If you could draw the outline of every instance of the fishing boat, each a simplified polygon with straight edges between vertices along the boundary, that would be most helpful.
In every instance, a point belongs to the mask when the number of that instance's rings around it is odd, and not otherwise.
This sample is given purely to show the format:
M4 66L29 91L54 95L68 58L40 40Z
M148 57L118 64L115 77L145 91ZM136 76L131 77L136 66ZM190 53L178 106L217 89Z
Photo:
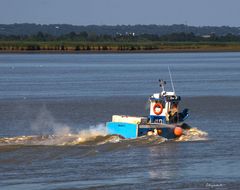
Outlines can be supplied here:
M188 109L185 109L180 113L179 108L181 97L176 95L173 84L172 82L172 91L165 91L166 81L159 80L160 86L162 90L160 93L155 93L149 97L149 102L150 106L149 115L144 117L140 117L124 115L112 115L112 121L106 123L107 130L108 134L115 135L119 135L125 138L129 138L133 139L138 137L154 135L163 137L169 139L180 137L183 133L183 129L189 129L190 127L184 122L189 116Z

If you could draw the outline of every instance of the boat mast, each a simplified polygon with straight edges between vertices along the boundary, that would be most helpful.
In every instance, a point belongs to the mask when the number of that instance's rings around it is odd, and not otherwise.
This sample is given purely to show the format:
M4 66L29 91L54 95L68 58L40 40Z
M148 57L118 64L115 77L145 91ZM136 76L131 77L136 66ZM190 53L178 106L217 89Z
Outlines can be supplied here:
M160 86L162 89L162 91L165 91L164 86L166 85L166 81L159 79Z
M168 69L171 83L173 92L175 93L175 90L173 82L171 73L170 68L168 65Z

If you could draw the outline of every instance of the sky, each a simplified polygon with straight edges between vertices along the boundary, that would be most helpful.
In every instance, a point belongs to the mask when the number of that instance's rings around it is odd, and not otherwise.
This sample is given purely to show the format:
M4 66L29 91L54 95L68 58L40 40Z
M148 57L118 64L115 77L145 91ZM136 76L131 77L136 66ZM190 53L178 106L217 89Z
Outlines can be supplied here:
M27 23L50 24L63 24L86 25L90 25L94 24L99 25L119 25L123 24L127 25L142 24L157 24L161 25L184 24L195 26L240 26L240 0L0 0L0 24Z

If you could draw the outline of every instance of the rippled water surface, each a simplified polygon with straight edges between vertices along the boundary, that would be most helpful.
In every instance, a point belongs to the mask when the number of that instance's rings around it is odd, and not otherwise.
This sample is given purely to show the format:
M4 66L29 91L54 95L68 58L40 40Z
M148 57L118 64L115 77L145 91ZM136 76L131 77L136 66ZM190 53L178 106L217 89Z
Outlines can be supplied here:
M50 54L26 54L22 55L14 54L0 54L0 189L105 189L239 189L240 183L239 123L240 97L240 53L186 53L174 54ZM159 91L158 82L159 78L167 80L169 89L171 89L168 72L168 65L171 69L176 91L182 98L182 108L189 107L191 115L187 123L193 127L190 131L186 131L184 136L176 140L168 140L163 138L149 137L127 140L115 135L110 136L106 134L105 123L111 119L112 114L147 115L148 111L147 100L149 95Z

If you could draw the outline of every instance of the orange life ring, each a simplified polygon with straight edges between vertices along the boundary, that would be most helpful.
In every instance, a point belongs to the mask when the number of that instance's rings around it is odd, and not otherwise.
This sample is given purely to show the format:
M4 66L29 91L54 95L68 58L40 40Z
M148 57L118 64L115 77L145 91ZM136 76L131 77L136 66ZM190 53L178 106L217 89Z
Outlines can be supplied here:
M163 108L162 104L158 103L156 103L153 107L153 111L156 115L160 115L162 113L163 109ZM159 110L157 110L158 107Z

